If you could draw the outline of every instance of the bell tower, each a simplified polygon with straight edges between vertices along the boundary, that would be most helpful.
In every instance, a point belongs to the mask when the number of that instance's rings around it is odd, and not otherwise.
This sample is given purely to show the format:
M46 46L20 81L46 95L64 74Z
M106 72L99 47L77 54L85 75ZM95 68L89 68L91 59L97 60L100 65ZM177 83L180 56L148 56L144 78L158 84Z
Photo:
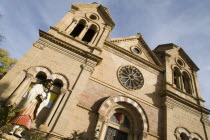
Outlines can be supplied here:
M89 78L95 68L102 60L101 54L103 45L105 41L109 36L115 24L114 23L107 8L97 3L91 4L72 4L72 8L68 12L55 26L50 27L50 31L46 32L39 29L39 37L38 41L34 42L32 47L18 62L7 74L0 82L0 101L10 105L19 104L21 101L24 95L34 84L38 84L41 80L50 79L54 82L51 90L52 94L51 105L46 106L43 114L36 119L38 123L33 125L35 128L40 129L46 132L66 135L64 131L67 127L72 114L72 113L77 105L80 94L85 88Z
M90 47L101 48L105 40L109 37L110 33L115 25L107 8L97 3L92 3L94 4L72 4L72 9L68 12L64 18L59 21L55 26L51 27L49 31L47 32L49 33L56 37L61 39L67 42L72 42L70 43L76 44L76 42L79 42L83 45L90 48Z

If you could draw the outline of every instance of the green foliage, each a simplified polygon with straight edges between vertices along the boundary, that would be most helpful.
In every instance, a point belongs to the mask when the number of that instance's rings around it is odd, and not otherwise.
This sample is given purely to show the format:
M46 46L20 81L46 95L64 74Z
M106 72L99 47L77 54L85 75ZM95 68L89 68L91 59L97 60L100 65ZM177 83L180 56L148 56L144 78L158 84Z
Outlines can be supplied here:
M9 52L1 48L0 49L0 79L12 68L17 61L17 59L10 58L10 56Z
M71 137L69 138L65 138L62 140L82 140L82 133L80 133L77 131L75 129L73 133L71 133Z
M1 128L6 125L10 125L10 123L9 123L11 119L13 119L15 116L16 115L15 110L13 107L8 107L4 105L0 105L0 117L1 115L0 124L0 128Z
M30 138L30 140L48 140L41 135L39 134L37 135L35 135Z

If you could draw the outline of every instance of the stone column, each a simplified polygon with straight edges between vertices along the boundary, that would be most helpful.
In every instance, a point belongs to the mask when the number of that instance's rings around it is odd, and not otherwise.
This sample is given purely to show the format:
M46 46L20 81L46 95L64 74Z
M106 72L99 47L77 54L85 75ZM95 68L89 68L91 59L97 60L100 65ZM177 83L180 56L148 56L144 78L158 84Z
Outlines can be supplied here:
M70 34L76 26L78 24L78 20L76 19L74 19L72 23L66 30L67 33Z
M48 116L47 116L45 121L44 124L40 125L40 127L39 128L44 131L48 130L47 129L50 125L52 119L54 115L55 114L60 102L61 102L62 97L66 94L67 94L68 90L64 89L61 89L61 92L58 96L53 106L50 110L50 112Z
M82 39L88 30L89 29L89 25L86 24L84 28L81 32L77 38L80 39Z
M133 140L138 140L138 136L139 134L138 130L135 130L133 133Z
M99 30L96 30L94 35L90 42L90 44L96 43L94 42L98 34Z
M108 122L107 121L103 121L102 124L101 128L101 132L98 140L104 140L106 135L106 131L108 127Z
M51 123L54 123L49 125L51 126L52 124L52 128L50 128L53 134L54 133L62 133L65 135L66 135L70 132L65 131L71 128L71 123L73 123L74 122L70 122L72 115L77 106L79 99L80 93L82 93L84 89L85 88L92 70L93 70L93 67L86 64L87 62L86 63L81 65L80 72L79 72L77 77L75 83L73 83L71 94L65 95L60 106L59 107L59 111L56 112L57 116L53 117L54 122Z
M56 111L56 109L57 109L60 102L62 98L65 94L67 94L68 91L64 89L61 89L61 93L56 100L55 104L54 104L52 109L51 109L50 113L47 118L44 124L46 124L48 127L51 119L52 119L53 115Z
M22 82L23 83L20 83L19 87L18 87L7 101L6 105L9 105L18 104L19 100L21 100L21 99L27 90L29 86L30 85L32 80L33 80L33 76L32 75L27 73L26 76Z
M185 86L182 75L180 77L180 89L184 91L185 92L186 92L185 87Z

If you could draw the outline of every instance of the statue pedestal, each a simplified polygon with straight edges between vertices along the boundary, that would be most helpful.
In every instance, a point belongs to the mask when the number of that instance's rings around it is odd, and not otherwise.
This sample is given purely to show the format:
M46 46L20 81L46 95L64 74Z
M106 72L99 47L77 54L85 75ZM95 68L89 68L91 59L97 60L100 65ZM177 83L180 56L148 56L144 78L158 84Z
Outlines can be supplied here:
M23 138L18 138L13 135L9 135L5 133L3 133L0 139L1 140L26 140Z
M45 124L41 124L39 127L39 128L41 131L45 131L46 132L48 128Z

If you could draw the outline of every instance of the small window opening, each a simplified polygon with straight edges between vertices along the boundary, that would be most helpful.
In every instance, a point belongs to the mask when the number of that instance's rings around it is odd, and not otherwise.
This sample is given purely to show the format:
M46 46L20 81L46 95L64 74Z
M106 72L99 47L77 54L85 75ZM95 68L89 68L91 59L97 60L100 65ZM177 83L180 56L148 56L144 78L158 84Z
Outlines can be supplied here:
M136 54L140 54L141 53L140 49L139 49L135 47L134 49L133 47L133 52Z
M63 82L59 79L55 79L53 83L53 85L59 88L62 88L63 86Z
M36 78L40 80L44 80L47 79L47 75L43 72L42 71L40 72L36 75Z
M182 133L180 134L181 140L189 140L188 136L184 133Z
M180 80L181 74L178 68L175 67L174 70L174 84L175 84L177 88L181 89L181 85Z
M93 38L96 32L97 27L94 25L92 25L88 30L82 40L83 41L86 43L92 42L91 41Z
M74 37L75 37L79 36L82 31L85 27L86 22L84 21L86 20L80 20L80 21L71 33L70 35Z
M94 15L90 15L90 19L95 20L98 18Z
M190 91L191 83L190 84L191 80L189 76L186 72L183 72L183 77L182 75L183 80L184 88L186 92L191 94L191 89Z
M184 64L179 58L177 61L180 66L184 66Z

